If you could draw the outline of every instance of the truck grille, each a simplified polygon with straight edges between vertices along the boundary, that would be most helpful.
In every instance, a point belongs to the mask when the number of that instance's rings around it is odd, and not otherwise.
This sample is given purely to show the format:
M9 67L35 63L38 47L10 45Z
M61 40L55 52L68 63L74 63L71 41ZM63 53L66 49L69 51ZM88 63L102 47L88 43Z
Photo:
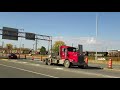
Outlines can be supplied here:
M79 56L78 57L78 62L80 63L84 62L84 57L85 56L81 55Z

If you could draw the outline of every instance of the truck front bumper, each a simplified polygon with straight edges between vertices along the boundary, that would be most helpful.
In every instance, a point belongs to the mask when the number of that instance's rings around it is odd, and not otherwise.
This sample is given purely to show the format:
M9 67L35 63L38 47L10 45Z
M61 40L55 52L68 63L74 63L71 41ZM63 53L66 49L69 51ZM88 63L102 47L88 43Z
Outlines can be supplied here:
M72 62L71 61L72 65L77 66L82 66L87 64L84 62Z

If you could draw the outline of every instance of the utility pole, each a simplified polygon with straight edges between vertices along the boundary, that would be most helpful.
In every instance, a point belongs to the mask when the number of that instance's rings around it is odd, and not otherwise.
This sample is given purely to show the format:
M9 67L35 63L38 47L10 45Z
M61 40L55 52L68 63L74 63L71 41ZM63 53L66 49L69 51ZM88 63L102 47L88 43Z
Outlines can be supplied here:
M97 43L98 31L98 16L96 12L96 49L95 60L97 60Z
M4 48L4 40L2 43L2 48Z
M33 45L33 52L34 50L34 43Z
M20 47L20 55L21 53L21 48L22 38L21 36L20 44L19 49ZM24 29L20 29L18 30L24 31Z
M50 40L51 42L51 58L52 56L52 35Z
M35 51L37 51L37 48L38 40L37 37L35 41L36 41L35 47Z
M49 53L49 49L50 41L48 41L48 55Z
M72 42L72 46L73 48L73 44Z
M17 48L15 44L14 47L15 48Z
M24 44L22 44L22 48L24 48Z

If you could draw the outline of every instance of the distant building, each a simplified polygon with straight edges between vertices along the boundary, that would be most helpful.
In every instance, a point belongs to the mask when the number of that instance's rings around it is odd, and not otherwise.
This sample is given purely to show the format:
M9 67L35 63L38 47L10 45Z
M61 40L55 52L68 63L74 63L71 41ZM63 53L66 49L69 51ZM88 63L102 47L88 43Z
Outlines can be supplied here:
M116 56L114 57L120 56L120 50L109 50L108 52L108 56Z
M87 57L88 56L95 56L96 54L96 52L95 51L86 51L85 53L84 51L85 55L86 53L87 52ZM103 56L107 56L108 54L108 52L97 52L97 56L102 57Z

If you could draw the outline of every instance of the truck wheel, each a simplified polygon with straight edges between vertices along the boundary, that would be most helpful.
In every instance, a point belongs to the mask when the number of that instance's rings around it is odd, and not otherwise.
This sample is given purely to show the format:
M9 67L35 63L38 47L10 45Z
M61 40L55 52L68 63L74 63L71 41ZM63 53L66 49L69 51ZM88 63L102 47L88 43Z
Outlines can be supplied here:
M49 60L47 61L48 65L52 65L51 60Z
M78 67L83 69L87 69L88 67L88 65L86 63L85 65L79 66Z
M71 64L69 60L65 60L64 65L64 67L69 68L71 67Z
M46 58L44 61L43 59L43 63L46 65L48 65L47 60Z
M88 65L86 63L84 66L84 69L87 69L88 67Z

